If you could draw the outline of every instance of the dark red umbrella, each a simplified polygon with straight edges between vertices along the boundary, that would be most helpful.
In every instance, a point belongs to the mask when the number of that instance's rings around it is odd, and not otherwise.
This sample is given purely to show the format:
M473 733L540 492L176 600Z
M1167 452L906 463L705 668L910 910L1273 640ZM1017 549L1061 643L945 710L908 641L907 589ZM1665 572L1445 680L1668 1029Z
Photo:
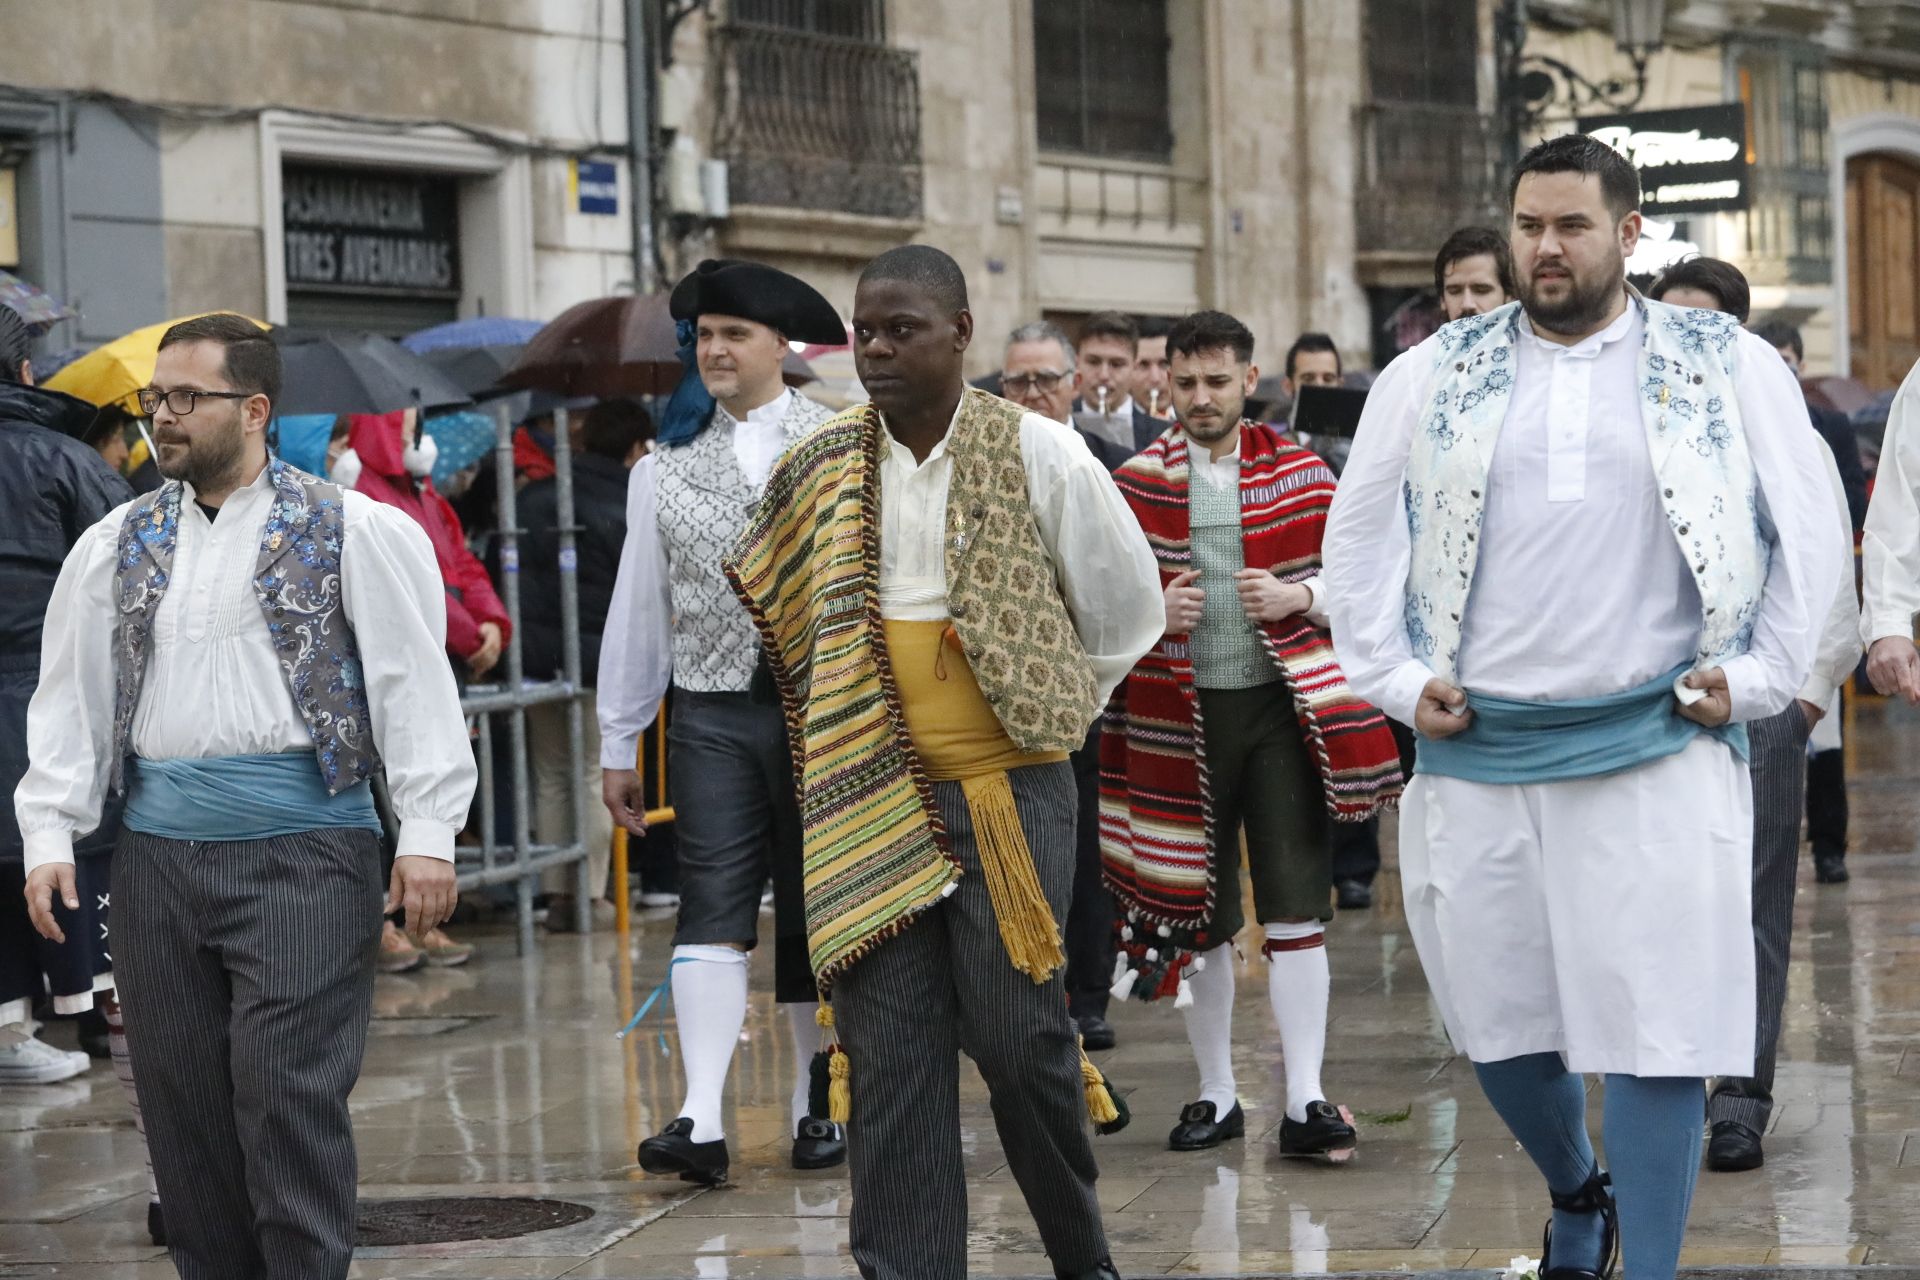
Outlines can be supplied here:
M678 384L682 371L674 320L669 316L667 295L601 297L574 305L537 332L501 380L503 386L551 391L566 396L607 397L668 394Z

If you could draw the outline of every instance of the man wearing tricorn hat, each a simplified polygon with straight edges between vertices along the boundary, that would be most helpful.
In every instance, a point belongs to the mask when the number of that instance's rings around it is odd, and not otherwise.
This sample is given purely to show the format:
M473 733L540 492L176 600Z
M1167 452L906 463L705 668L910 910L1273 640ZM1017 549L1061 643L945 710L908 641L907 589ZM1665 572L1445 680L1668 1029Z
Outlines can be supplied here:
M713 1184L726 1181L729 1160L722 1122L722 1093L747 1008L749 954L755 948L761 892L770 874L775 888L775 990L789 1017L795 1055L793 1165L821 1169L842 1163L846 1148L838 1126L808 1112L808 1071L817 1042L817 992L807 957L800 899L800 828L789 752L779 700L754 681L762 650L753 625L721 571L721 557L745 528L776 460L790 444L832 415L784 387L780 369L790 339L832 345L846 341L841 319L821 294L791 275L761 264L722 259L704 261L674 288L669 308L699 375L685 379L663 415L657 448L634 467L629 484L627 536L604 634L598 686L605 801L616 822L638 835L647 829L636 751L671 682L676 690L668 735L670 798L676 813L681 899L669 975L688 1087L678 1117L638 1149L643 1170Z

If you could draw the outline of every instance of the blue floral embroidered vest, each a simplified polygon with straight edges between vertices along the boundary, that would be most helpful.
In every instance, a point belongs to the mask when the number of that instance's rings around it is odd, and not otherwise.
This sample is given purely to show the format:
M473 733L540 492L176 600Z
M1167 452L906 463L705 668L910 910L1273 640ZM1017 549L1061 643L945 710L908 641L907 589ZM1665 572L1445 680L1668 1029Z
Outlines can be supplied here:
M253 584L288 687L312 735L321 775L329 794L337 794L371 776L379 767L356 640L341 609L341 560L344 537L344 502L339 488L275 460L268 465L275 496L264 525ZM169 482L131 507L119 532L116 580L118 611L113 638L117 678L112 785L116 793L123 791L133 722L145 674L155 615L170 583L183 490L179 482Z
M1739 414L1734 377L1738 323L1723 313L1673 307L1632 294L1645 319L1636 382L1655 478L1668 521L1699 592L1703 607L1696 662L1713 666L1748 649L1768 570L1769 543L1758 516L1753 465ZM1449 324L1437 334L1436 376L1414 433L1404 491L1412 547L1404 616L1413 653L1443 679L1456 680L1463 617L1477 562L1489 467L1514 389L1521 307L1517 301L1490 313Z

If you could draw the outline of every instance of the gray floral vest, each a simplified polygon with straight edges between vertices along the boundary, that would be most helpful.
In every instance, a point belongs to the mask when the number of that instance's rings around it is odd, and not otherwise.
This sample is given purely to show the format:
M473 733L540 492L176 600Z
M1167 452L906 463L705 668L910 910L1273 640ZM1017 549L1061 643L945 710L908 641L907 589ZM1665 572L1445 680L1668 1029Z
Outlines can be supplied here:
M268 464L275 495L264 526L253 584L288 687L312 735L321 774L329 793L337 795L379 770L357 643L342 611L341 562L344 539L344 502L340 489L275 459ZM112 639L117 677L112 783L115 793L123 792L132 728L147 665L154 619L171 579L183 490L179 482L171 481L130 507L118 537L116 575L118 611Z
M734 422L723 407L716 405L711 423L688 442L663 449L656 454L657 526L666 550L672 613L673 684L692 693L742 692L748 689L762 651L757 629L723 574L721 563L745 529L761 498L741 469L733 447ZM832 417L832 411L794 392L780 424L788 446Z

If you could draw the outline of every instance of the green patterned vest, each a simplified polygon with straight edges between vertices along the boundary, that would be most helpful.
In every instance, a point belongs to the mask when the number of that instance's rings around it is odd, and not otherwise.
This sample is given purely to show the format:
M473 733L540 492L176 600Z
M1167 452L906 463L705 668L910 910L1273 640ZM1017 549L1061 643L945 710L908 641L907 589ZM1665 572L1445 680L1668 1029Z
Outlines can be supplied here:
M1020 436L1021 407L974 388L968 388L946 445L952 465L946 516L945 562L950 616L980 687L1012 741L1026 753L1080 748L1101 708L1093 669L1062 599L1031 506Z
M1282 675L1263 647L1260 636L1240 605L1235 576L1244 566L1241 496L1238 484L1226 491L1218 488L1199 472L1209 463L1197 452L1188 469L1190 544L1193 568L1201 572L1198 584L1205 592L1202 619L1189 638L1189 655L1198 689L1246 689L1282 680Z

